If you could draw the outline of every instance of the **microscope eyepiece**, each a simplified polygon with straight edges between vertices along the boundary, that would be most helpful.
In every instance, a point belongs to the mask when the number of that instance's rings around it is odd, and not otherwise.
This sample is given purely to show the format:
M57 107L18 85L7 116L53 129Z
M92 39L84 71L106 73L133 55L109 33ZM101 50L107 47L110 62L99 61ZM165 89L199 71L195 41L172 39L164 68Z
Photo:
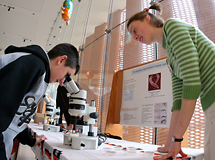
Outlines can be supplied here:
M66 76L64 83L69 82L72 80L71 76L67 75L69 76Z
M64 86L70 94L77 94L79 91L79 89L76 84L71 77L72 76L67 75L69 76L66 76L64 83Z

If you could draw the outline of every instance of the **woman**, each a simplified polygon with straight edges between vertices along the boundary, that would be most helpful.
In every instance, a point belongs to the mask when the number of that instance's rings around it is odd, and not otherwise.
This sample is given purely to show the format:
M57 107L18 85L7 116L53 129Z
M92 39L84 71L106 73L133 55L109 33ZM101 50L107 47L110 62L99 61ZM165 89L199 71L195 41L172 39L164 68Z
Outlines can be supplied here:
M168 57L166 61L169 67L172 77L173 102L172 115L168 136L164 147L159 147L157 151L168 153L165 155L153 157L156 159L165 159L169 157L176 159L176 157L179 152L182 156L186 156L181 149L181 141L183 140L183 136L189 124L193 114L198 97L200 96L202 106L205 116L205 128L204 147L205 151L204 155L206 160L211 160L213 151L215 148L215 137L213 136L215 131L215 44L211 41L199 30L192 25L173 18L169 19L165 22L159 17L148 12L151 8L161 13L161 5L155 2L151 7L144 9L144 11L137 13L130 18L127 24L127 29L134 39L140 42L148 45L154 42L160 43L167 52Z

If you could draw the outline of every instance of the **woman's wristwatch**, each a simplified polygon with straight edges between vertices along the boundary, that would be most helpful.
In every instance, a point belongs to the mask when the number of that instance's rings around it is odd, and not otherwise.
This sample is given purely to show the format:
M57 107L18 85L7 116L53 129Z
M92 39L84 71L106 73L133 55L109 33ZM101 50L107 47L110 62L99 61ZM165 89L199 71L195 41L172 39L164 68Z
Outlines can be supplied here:
M182 142L183 141L183 137L182 139L177 139L174 135L172 138L172 142Z

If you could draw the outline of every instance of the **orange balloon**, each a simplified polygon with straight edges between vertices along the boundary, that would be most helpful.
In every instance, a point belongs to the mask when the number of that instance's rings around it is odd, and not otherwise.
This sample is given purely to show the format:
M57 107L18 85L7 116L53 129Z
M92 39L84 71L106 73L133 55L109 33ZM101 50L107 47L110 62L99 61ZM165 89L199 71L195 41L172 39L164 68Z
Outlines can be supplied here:
M88 71L86 74L86 76L90 79L94 77L94 72L92 71Z

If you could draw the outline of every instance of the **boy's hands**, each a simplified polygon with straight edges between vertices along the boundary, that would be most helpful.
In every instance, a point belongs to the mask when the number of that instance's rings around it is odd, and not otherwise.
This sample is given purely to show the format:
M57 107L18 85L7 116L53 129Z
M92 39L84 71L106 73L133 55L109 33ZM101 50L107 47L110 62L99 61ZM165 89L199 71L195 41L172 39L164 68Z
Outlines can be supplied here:
M63 129L72 130L73 128L73 124L71 124L65 128L65 127L62 123L58 125Z
M62 123L58 125L60 126L60 127L64 129L65 129L65 127Z
M70 130L74 129L73 128L73 124L71 124L65 129Z
M41 135L37 137L36 138L35 146L36 146L42 142L44 140L48 138L44 136L46 135Z

